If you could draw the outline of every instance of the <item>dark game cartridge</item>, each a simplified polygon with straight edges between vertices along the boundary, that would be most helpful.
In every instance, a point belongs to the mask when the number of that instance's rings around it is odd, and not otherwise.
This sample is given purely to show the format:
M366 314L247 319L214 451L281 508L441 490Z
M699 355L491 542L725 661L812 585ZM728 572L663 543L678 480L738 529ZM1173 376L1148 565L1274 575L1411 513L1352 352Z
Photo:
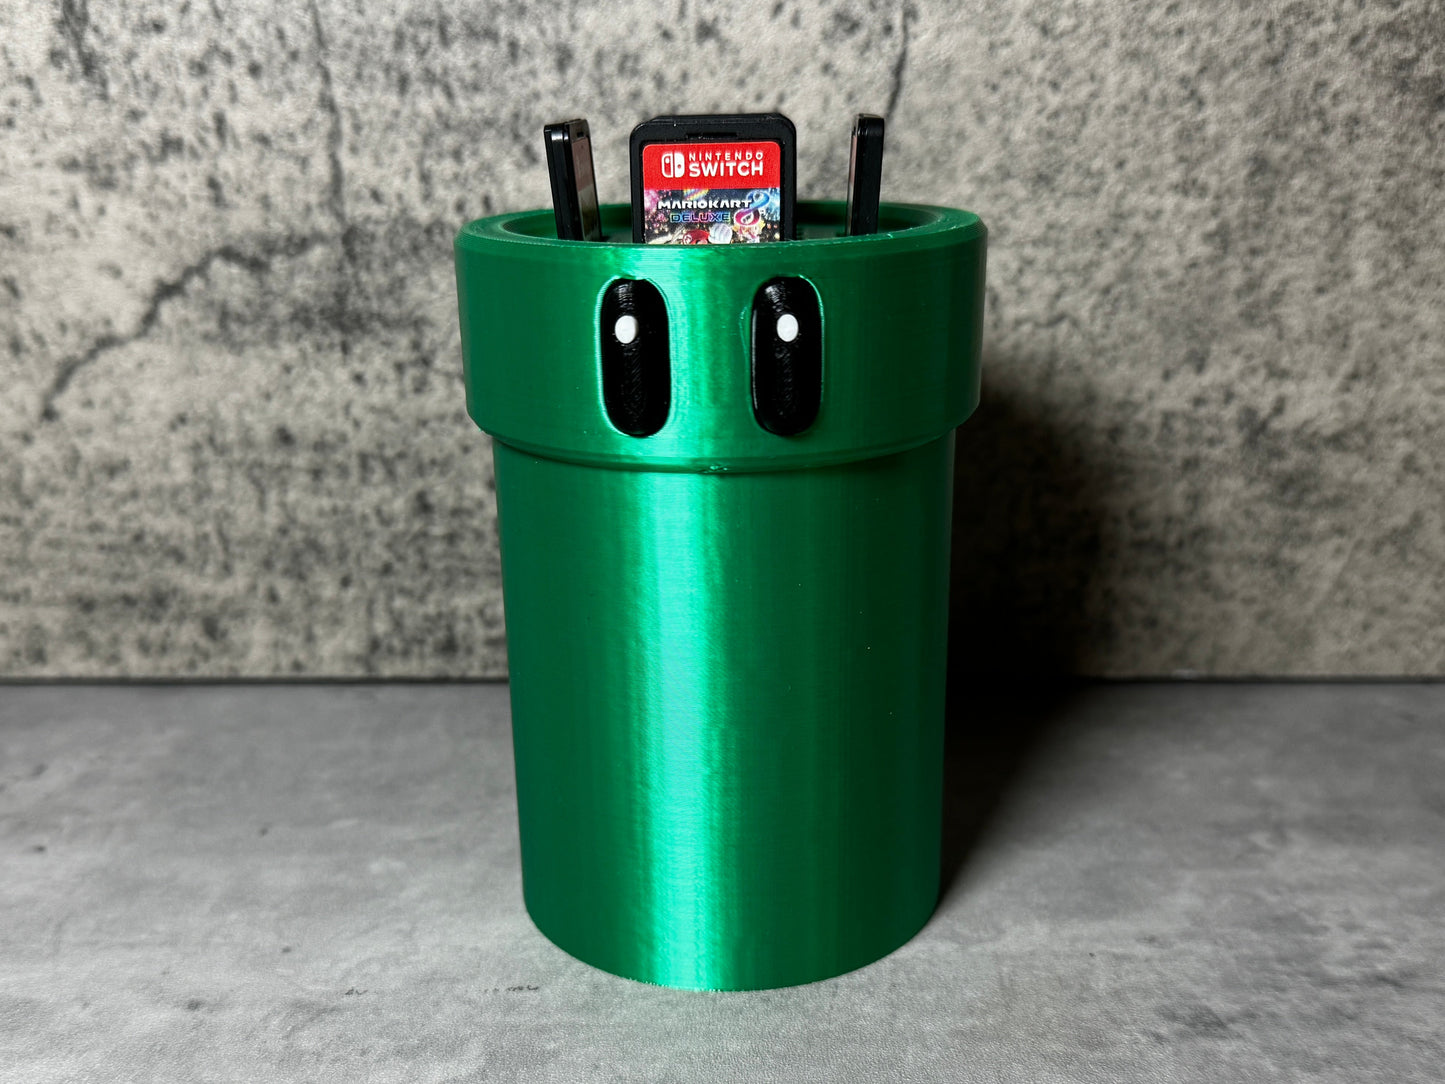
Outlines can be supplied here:
M590 143L590 129L586 119L577 119L544 126L544 141L553 197L557 235L559 239L601 241L600 219Z
M878 226L882 160L885 123L883 117L875 114L857 114L852 132L846 218L846 231L849 236L877 233Z
M631 134L631 161L633 240L638 242L676 244L722 244L786 240L794 236L796 137L793 123L779 113L768 114L673 116L656 117L637 126Z

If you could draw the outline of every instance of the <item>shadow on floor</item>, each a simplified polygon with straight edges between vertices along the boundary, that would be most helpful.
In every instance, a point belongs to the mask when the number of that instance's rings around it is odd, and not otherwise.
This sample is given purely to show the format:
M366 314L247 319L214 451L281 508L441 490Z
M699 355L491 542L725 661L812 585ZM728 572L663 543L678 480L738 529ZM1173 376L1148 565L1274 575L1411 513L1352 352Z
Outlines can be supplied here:
M941 900L946 897L991 817L1034 748L1073 697L1084 649L1091 634L1086 599L1100 585L1106 472L1059 426L1018 396L986 387L978 411L958 432L955 470ZM1007 366L1007 360L990 359L990 365Z
M988 684L963 692L952 691L945 757L939 905L947 900L970 858L985 835L989 825L1036 749L1044 744L1057 721L1068 717L1081 687L1079 682L1059 680L1034 684Z

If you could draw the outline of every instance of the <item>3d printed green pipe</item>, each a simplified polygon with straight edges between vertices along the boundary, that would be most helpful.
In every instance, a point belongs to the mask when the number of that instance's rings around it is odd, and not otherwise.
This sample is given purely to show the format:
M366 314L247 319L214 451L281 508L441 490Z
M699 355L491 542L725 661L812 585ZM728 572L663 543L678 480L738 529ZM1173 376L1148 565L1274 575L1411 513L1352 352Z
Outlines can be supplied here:
M953 431L977 405L986 229L972 213L931 207L883 205L878 235L841 238L842 205L801 203L798 242L682 247L556 241L550 211L488 218L465 227L455 243L468 413L494 440L508 639L525 904L537 927L562 949L608 972L672 987L752 990L803 983L861 967L905 943L928 919L938 894L944 677ZM800 276L815 287L822 311L822 394L815 422L800 435L782 437L760 426L752 404L749 319L758 287L777 276ZM602 295L616 279L649 280L663 295L669 332L670 402L660 430L631 437L609 423L601 379ZM627 236L627 207L604 208L608 235Z

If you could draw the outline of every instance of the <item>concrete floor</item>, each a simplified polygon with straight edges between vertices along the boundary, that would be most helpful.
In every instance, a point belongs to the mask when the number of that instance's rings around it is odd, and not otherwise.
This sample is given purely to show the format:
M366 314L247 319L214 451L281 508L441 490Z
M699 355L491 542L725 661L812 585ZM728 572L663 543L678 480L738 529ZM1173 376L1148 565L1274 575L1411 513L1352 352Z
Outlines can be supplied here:
M687 994L616 979L573 960L538 935L521 908L506 686L0 687L0 1080L9 1081L693 1081L1438 1081L1445 1067L1445 685L1126 685L973 699L952 734L945 893L936 917L913 942L868 969L812 986L752 994Z

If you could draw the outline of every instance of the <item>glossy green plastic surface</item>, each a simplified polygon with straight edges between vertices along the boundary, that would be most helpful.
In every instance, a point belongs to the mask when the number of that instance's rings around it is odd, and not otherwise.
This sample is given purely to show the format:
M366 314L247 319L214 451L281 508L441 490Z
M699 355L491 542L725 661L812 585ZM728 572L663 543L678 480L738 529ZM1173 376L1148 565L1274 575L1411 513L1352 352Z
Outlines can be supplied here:
M938 888L944 674L953 429L976 404L984 232L976 217L960 212L884 205L884 235L694 250L556 241L536 214L489 220L469 226L456 241L469 411L494 436L526 907L543 934L580 959L619 975L686 989L752 989L805 983L865 965L904 943L930 916ZM774 436L751 417L745 315L758 284L778 274L803 274L817 287L824 311L824 393L817 423L801 437ZM598 375L597 298L617 276L649 278L666 296L672 330L672 414L657 435L627 438L607 425ZM805 237L841 223L840 205L800 205ZM626 208L609 208L604 219L617 231Z
M914 446L960 425L977 404L986 230L976 215L951 209L884 204L879 219L892 231L859 238L840 237L843 204L802 202L797 210L803 241L692 247L556 241L551 211L490 218L471 224L460 233L455 244L468 412L483 430L515 447L570 460L656 469L711 470L783 469L867 457ZM780 438L760 428L751 411L748 336L752 298L760 286L774 276L808 278L820 295L824 328L824 401L815 425L798 437ZM672 353L672 411L661 431L642 441L613 429L602 406L598 329L602 291L616 278L645 278L660 289L667 305ZM614 204L603 209L604 228L624 236L628 211Z

